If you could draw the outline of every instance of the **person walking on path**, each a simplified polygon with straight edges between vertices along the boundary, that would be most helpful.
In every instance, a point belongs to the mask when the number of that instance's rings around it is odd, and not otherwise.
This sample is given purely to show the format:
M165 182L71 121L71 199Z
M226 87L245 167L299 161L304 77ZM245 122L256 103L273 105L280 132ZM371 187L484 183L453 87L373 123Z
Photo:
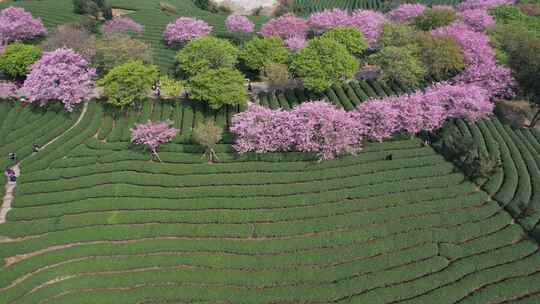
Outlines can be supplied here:
M16 182L16 174L14 170L10 168L7 168L5 171L5 175L9 180L11 182Z
M17 159L17 154L13 152L11 152L8 154L8 158L12 161L16 161Z

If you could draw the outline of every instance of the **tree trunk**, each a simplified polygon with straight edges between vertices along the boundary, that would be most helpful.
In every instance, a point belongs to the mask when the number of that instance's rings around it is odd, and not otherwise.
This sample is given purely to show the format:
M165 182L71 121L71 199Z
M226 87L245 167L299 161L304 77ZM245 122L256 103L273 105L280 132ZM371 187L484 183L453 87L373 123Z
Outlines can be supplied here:
M536 124L540 121L540 108L539 108L536 113L532 120L531 121L530 126L528 127L533 128L537 125Z
M162 163L162 161L159 156L156 150L152 150L152 154L156 157L159 162Z

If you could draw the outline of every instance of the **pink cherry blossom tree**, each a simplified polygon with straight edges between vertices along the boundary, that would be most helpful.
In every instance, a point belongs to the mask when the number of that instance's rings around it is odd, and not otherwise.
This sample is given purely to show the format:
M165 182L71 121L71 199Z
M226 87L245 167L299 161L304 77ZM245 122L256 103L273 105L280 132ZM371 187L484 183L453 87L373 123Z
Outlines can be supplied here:
M400 129L412 135L419 133L421 131L426 131L430 132L441 127L444 122L447 118L447 111L443 104L440 103L438 99L430 98L423 92L419 91L409 95L399 96L396 105L399 113L398 122Z
M307 41L304 37L298 37L294 36L285 40L284 43L285 47L291 51L295 52L304 48L306 47Z
M191 40L199 37L206 36L212 31L213 27L208 25L206 22L201 20L187 17L180 17L174 22L169 23L166 28L164 32L164 37L165 41L169 44L178 43L183 43L191 41Z
M308 27L307 21L292 14L285 14L285 15L272 19L263 25L259 33L261 35L264 37L279 37L285 40L291 37L306 37L309 26Z
M446 118L461 118L473 122L491 115L494 107L494 105L490 100L490 95L488 91L473 84L467 85L453 85L443 82L434 85L424 93L424 98L429 101L439 103L446 111Z
M460 13L462 20L473 29L478 32L482 32L489 28L494 26L495 22L492 16L486 10L482 9L471 9L469 10L465 10Z
M424 4L403 4L398 7L387 14L388 18L393 21L398 22L406 22L419 15L423 13L427 8Z
M144 30L144 26L136 22L132 19L128 17L116 17L110 20L109 20L103 25L102 30L104 33L109 34L116 32L130 32L130 31L138 33L142 33Z
M46 31L41 20L32 16L33 15L22 8L14 7L9 7L0 11L0 43L4 45L12 42L30 40L45 34Z
M361 130L356 120L348 113L326 102L317 101L304 103L289 111L267 109L254 104L250 104L247 111L234 115L231 131L238 136L234 147L239 153L254 152L260 153L280 151L296 151L316 154L321 159L331 159L344 154L354 154L360 150L361 138Z
M350 23L350 19L349 14L345 11L335 8L337 9L329 9L319 12L313 13L310 17L308 21L308 25L314 32L319 34L331 29L342 26L348 26Z
M35 63L30 68L30 72L22 88L23 93L27 96L32 103L36 102L43 106L52 101L61 101L64 105L65 110L69 112L73 111L74 107L78 104L89 98L92 93L94 86L93 78L96 74L94 69L89 68L88 63L82 56L70 49L62 48L51 52L47 52L43 54L42 58Z
M176 136L179 130L171 127L172 123L171 121L154 122L148 121L147 123L143 123L137 124L132 128L130 129L131 133L131 142L135 144L142 145L146 146L157 159L161 162L161 160L157 152L157 149L159 145L169 142Z
M230 129L231 132L237 135L234 148L237 152L242 153L252 152L261 153L284 151L289 151L293 147L295 136L295 127L293 122L290 118L290 113L282 110L274 110L250 103L247 110L234 115Z
M356 119L344 110L326 102L317 101L313 102L303 103L293 109L291 115L291 119L295 127L295 139L294 146L297 151L308 153L314 153L322 160L332 159L339 156L349 154L354 155L361 150L362 131Z
M246 16L235 14L231 14L233 15L229 15L225 21L225 24L228 30L232 32L235 32L250 33L254 31L254 25Z
M358 106L352 113L353 117L359 122L362 133L369 139L381 142L385 139L390 138L394 134L400 130L399 121L399 109L395 106L396 100L392 98L390 99L376 99L367 101Z
M378 39L383 29L384 23L388 21L385 16L381 13L370 10L357 10L353 12L351 17L349 21L351 26L358 28L363 34L365 38L368 42L370 48L376 48Z
M512 88L515 87L515 82L511 74L511 70L497 64L494 52L490 45L488 36L484 33L476 31L467 25L461 22L456 22L448 26L436 29L432 33L437 36L448 36L454 38L462 47L466 66L464 71L454 78L454 82L461 84L474 84L487 90L493 96L512 96L513 92Z

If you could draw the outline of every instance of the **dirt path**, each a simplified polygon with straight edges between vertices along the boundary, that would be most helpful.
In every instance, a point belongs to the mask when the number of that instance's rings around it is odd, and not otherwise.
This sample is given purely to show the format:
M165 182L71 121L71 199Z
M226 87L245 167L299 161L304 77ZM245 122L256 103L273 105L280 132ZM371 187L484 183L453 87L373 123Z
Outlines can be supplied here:
M5 194L3 199L3 203L0 209L0 224L1 224L5 223L7 214L11 208L11 206L13 199L13 192L16 186L16 182L14 182L8 181L5 186ZM17 177L21 174L20 173L19 163L18 163L12 167L11 168L15 173Z
M0 225L6 222L7 213L11 210L11 207L14 196L14 191L16 187L16 182L7 181L5 188L5 194L2 201L2 205L0 207ZM71 127L64 132L41 147L41 151L56 141L65 134L69 132L79 125L86 113L88 109L88 102L85 102L84 106L78 119ZM21 175L20 165L23 160L21 160L10 168L15 171L17 179ZM34 156L37 153L31 153L30 157Z

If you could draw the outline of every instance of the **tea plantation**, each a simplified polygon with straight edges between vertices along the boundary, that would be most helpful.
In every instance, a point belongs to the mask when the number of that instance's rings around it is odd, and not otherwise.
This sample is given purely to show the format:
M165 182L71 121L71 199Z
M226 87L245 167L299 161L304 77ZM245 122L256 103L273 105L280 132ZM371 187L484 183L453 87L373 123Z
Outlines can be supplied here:
M197 75L170 73L178 47L165 46L163 31L169 22L177 20L171 41L181 44L208 33L205 23L178 19L182 16L202 19L213 27L212 35L231 38L239 33L233 29L253 20L256 32L268 16L235 17L224 25L228 14L203 11L190 0L106 0L115 9L128 10L131 20L111 20L120 32L125 25L144 27L144 32L126 32L152 45L155 68L139 60L119 63L95 76L93 67L106 66L98 56L87 63L83 56L57 42L57 49L20 68L28 74L10 77L0 66L0 108L0 163L7 178L0 188L0 304L153 304L160 303L311 304L336 303L387 304L540 304L540 129L512 128L491 114L496 100L514 84L511 71L497 63L485 29L476 31L463 24L446 36L467 36L453 50L460 56L480 55L470 62L489 62L482 66L469 65L462 73L477 71L491 80L481 84L458 83L454 74L443 84L426 72L404 87L401 77L358 80L356 75L385 75L386 62L372 64L368 57L381 51L374 47L358 58L348 52L346 43L317 37L317 32L304 30L307 46L262 48L260 62L285 49L283 58L272 59L257 76L234 51L224 52L230 41L240 49L247 49L242 39L210 43L191 58L202 68ZM458 142L472 140L481 154L492 156L502 164L499 170L484 179L475 180L433 148L440 142L433 142L443 125L458 131ZM83 17L73 13L73 0L0 1L0 10L13 4L42 19L49 32L62 23L82 22L70 31L45 36L44 28L25 43L36 45L51 37L80 46L69 33L85 33ZM289 0L291 10L303 16L329 8L387 10L398 2L379 0ZM303 49L310 50L310 40L322 45L313 49L314 69L303 77L292 62ZM292 22L291 28L276 26L277 33L308 25L306 21L287 16L273 20ZM308 78L321 72L327 86L309 89ZM0 38L9 36L9 18L0 14ZM335 65L345 71L328 72L341 53L352 58ZM476 0L475 5L495 7L506 1ZM26 12L11 8L4 14L32 19ZM458 0L425 0L422 4L458 4ZM304 86L287 88L289 84L304 77ZM407 44L406 57L421 56ZM414 65L398 65L402 72L420 64L420 57ZM282 86L282 90L258 91L271 85ZM406 4L403 14L420 9ZM31 19L27 31L40 30ZM324 154L329 146L345 148ZM359 63L348 74L347 63ZM95 33L95 42L109 34ZM117 49L100 45L94 50ZM265 72L282 71L272 78ZM482 86L495 86L494 94ZM262 107L246 104L248 98ZM5 47L0 56L10 57ZM173 12L162 9L165 2Z
M0 277L0 293L5 303L182 303L231 301L237 303L301 302L386 303L535 303L539 297L540 257L537 243L531 240L498 202L469 182L438 154L417 139L398 139L389 142L368 144L360 156L319 163L308 156L294 153L240 156L231 153L231 145L221 144L218 148L219 164L209 165L201 157L201 150L187 139L194 122L205 116L214 118L218 124L227 125L234 108L216 114L187 104L175 107L168 103L146 102L142 108L115 118L99 104L92 103L80 124L46 149L23 161L12 210L8 213L8 223L0 225L0 254L4 261ZM134 122L171 118L183 131L177 141L159 148L163 163L149 162L149 154L130 146L128 131ZM24 108L12 105L2 119L3 126L25 122ZM63 114L46 114L70 124ZM393 161L385 160L390 153Z
M479 143L479 149L481 153L494 156L502 161L502 168L483 183L482 188L491 195L528 231L536 238L540 239L540 136L540 131L536 129L516 129L504 124L497 117L475 123L467 123L458 120L457 125L464 136L473 138L475 142Z

